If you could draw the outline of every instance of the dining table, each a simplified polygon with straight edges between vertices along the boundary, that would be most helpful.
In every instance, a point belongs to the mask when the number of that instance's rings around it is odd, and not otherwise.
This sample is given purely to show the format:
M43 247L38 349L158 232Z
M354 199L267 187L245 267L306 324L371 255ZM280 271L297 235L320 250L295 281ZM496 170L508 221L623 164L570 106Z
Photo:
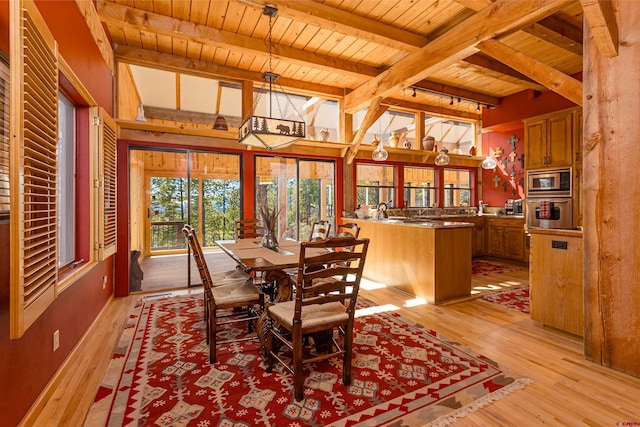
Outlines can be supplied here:
M240 268L256 277L260 277L261 281L258 285L269 297L271 303L288 300L292 298L292 285L287 270L291 271L298 266L301 242L296 240L286 239L280 239L276 248L267 248L262 246L260 237L250 239L226 240L215 241L216 245L236 262Z

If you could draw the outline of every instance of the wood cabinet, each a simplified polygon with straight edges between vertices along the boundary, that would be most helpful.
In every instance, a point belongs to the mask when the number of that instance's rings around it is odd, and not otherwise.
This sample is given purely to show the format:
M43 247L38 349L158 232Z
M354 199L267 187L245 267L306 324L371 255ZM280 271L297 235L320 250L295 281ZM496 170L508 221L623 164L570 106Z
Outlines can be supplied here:
M524 218L495 218L487 217L486 234L487 232L487 255L520 261L526 261L525 256L525 245L524 222Z
M474 228L472 230L472 257L478 257L486 255L486 233L485 216L470 216L460 218L461 221L472 223L474 224Z
M573 165L574 115L577 109L570 109L525 120L525 170L550 167L567 167Z
M578 231L562 230L530 230L531 234L529 272L530 270L530 311L532 319L541 322L545 325L580 336L584 335L583 280L583 244L582 233Z

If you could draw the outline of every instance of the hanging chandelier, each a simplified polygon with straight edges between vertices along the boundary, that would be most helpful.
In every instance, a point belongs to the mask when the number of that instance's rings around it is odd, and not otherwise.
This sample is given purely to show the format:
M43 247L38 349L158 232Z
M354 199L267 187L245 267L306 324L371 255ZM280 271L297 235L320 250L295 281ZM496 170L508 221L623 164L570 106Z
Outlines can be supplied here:
M239 143L270 150L286 147L306 137L306 122L293 120L284 118L278 97L273 91L273 87L280 75L272 72L272 52L273 48L272 35L273 18L277 15L278 9L272 6L265 6L263 14L269 16L269 71L263 73L262 78L265 84L268 83L268 117L255 115L255 110L260 98L260 92L254 104L252 113L239 129ZM274 118L272 113L274 96L279 110L280 118ZM288 102L293 108L298 117L303 118L293 104L286 93L280 87L280 92L284 94Z

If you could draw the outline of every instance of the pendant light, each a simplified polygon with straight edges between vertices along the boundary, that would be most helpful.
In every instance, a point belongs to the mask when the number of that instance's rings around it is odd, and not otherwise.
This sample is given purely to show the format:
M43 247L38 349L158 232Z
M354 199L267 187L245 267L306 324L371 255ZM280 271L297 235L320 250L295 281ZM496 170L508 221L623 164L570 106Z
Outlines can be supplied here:
M436 166L445 166L449 164L450 162L450 158L448 155L448 149L443 147L442 146L439 153L435 158L434 162Z
M269 150L286 147L306 137L306 123L302 121L291 120L283 117L279 102L276 95L276 101L280 110L281 118L273 118L272 111L273 86L280 75L273 72L272 65L272 52L273 48L272 35L273 18L277 15L278 9L272 6L265 6L263 14L269 16L269 71L263 73L262 78L265 84L268 83L268 101L269 117L259 116L254 115L256 105L259 103L260 92L254 106L254 111L248 119L243 123L239 129L239 143L261 148L265 148ZM302 117L285 92L281 89L297 116Z
M388 152L384 149L384 143L381 141L377 146L375 150L372 153L372 159L375 161L383 161L387 160L388 156Z
M443 117L441 117L440 126L440 136L441 142L440 140L441 147L438 155L435 157L434 162L436 166L447 166L450 162L450 158L448 155L448 149L444 147L443 121ZM442 113L442 98L439 98L440 109L440 113Z
M488 153L487 157L483 160L482 164L482 168L485 169L491 169L495 170L497 167L497 161L491 156L490 149L491 151L490 143L491 137L491 133L489 133L488 142Z
M374 139L371 144L376 144L376 149L372 153L372 159L375 161L383 161L387 160L389 155L388 151L384 147L384 143L381 139L377 139L380 134L381 126L380 124L381 116L378 120L378 132L376 135L374 132ZM377 140L377 145L376 143Z

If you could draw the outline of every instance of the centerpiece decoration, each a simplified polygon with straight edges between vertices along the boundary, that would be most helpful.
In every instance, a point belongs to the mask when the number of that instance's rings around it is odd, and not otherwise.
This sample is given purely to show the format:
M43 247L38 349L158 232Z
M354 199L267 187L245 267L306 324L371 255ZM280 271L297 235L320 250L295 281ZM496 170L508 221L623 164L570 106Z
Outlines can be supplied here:
M266 204L261 204L258 209L258 216L261 221L265 232L261 241L262 246L266 248L273 249L277 247L278 243L275 231L277 224L277 218L282 208L278 209L275 205L271 210Z

